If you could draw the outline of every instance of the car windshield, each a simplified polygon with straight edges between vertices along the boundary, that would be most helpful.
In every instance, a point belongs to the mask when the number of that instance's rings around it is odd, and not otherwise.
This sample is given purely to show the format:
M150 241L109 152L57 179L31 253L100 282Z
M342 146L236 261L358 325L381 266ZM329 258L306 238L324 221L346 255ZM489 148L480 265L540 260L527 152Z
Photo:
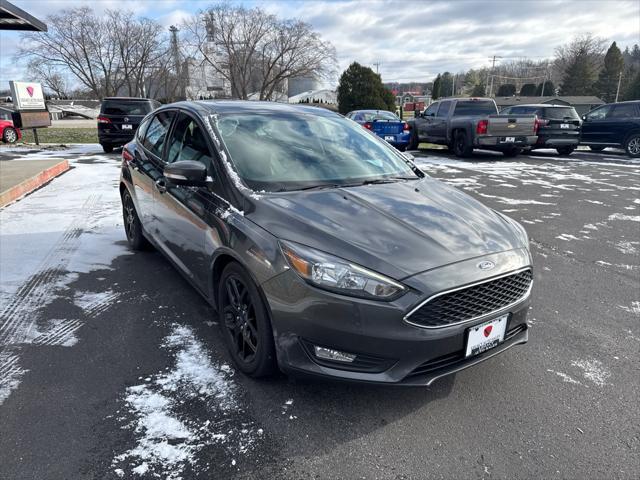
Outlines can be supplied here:
M280 191L360 184L375 181L390 181L399 177L411 179L418 178L406 161L389 146L360 126L341 117L298 113L251 114L247 113L228 113L217 116L217 127L239 175L250 188L259 191Z
M363 120L367 122L371 122L380 120L385 121L399 121L399 118L394 114L390 112L384 111L377 111L375 112L363 112L362 115Z
M454 116L469 116L497 114L497 108L493 101L457 101L454 112Z
M543 118L551 120L559 120L566 119L579 120L580 118L576 111L573 107L560 107L556 108L547 108L544 110L544 114Z
M152 111L152 107L150 102L146 101L105 101L103 108L103 114L112 115L145 115Z

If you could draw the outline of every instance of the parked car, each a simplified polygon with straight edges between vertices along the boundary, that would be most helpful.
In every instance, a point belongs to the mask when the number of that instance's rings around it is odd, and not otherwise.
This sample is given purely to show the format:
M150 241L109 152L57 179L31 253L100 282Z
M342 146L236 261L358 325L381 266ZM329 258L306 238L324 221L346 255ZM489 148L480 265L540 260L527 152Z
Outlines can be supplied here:
M391 112L382 110L356 110L347 114L346 117L357 122L401 151L405 150L409 142L410 136L409 127L408 123L403 121L395 114Z
M600 106L583 116L581 144L589 146L591 150L600 151L607 147L615 147L625 149L628 155L635 158L640 157L640 101L627 101Z
M533 145L537 140L537 123L534 115L500 115L494 100L489 98L445 98L432 103L424 112L414 119L409 121L411 129L411 139L408 149L416 149L421 142L445 145L458 157L469 157L475 148L502 152L506 156L517 156L522 148Z
M13 122L11 118L11 114L9 111L2 109L0 112L0 138L3 143L14 143L21 139L22 135L20 129L14 126Z
M97 118L98 136L99 142L105 153L110 153L116 147L121 146L132 140L137 129L142 119L149 113L160 105L157 101L145 98L123 97L107 97L102 101L99 115Z
M529 105L520 105L504 108L500 114L533 114L537 116L538 120L538 129L537 133L538 137L536 143L531 146L530 149L555 148L560 155L569 155L576 149L580 141L580 130L581 120L574 107L560 105L533 104Z
M286 372L390 384L427 385L438 378L471 366L528 340L527 313L533 277L527 234L521 225L464 193L424 174L400 153L349 120L328 110L269 102L203 101L165 105L143 119L134 140L124 147L120 186L126 235L133 250L150 243L164 254L213 307L224 339L239 370L256 377L272 373L278 367Z

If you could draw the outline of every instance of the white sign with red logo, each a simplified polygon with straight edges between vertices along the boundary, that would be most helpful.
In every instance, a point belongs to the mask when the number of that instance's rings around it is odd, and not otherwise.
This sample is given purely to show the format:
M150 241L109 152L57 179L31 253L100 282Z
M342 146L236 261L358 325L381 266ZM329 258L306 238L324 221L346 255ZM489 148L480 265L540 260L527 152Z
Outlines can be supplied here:
M11 89L13 103L17 111L28 110L44 110L46 107L43 91L40 83L30 82L9 81Z
M495 347L504 340L508 315L503 316L470 328L468 331L468 335L466 353L466 357L477 355Z

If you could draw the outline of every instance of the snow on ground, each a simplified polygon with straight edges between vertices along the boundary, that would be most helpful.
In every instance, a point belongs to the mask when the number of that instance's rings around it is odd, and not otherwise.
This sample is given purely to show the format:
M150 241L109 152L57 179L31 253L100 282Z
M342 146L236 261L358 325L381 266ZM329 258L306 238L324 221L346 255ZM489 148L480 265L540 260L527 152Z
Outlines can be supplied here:
M77 341L75 334L83 323L77 319L57 319L43 322L39 314L42 309L68 291L68 285L78 279L78 274L109 267L115 258L129 253L125 243L118 189L119 158L100 154L98 145L87 145L69 149L30 153L21 158L31 159L56 157L69 159L72 169L30 195L0 210L0 263L2 267L0 281L0 354L0 405L18 385L25 370L19 367L21 345L40 345L73 346ZM96 315L114 299L109 297L109 292L96 293L104 303L94 306Z
M581 370L583 377L600 387L606 385L608 379L611 375L609 371L604 367L601 361L597 360L573 360L570 365Z
M121 428L134 431L135 446L127 451L116 456L112 463L115 472L128 477L126 472L141 475L150 472L153 476L174 480L182 477L185 468L192 470L207 468L198 464L197 453L208 447L222 448L230 452L232 466L252 450L262 435L262 429L258 429L250 420L238 427L237 415L242 412L236 385L233 380L234 370L228 365L218 365L213 362L203 346L189 327L175 324L171 333L165 340L163 347L174 354L175 360L172 368L146 378L144 383L127 388L125 400L125 420L134 417ZM186 410L203 412L200 418L194 418L193 413L187 415L180 413ZM195 404L202 408L193 408Z

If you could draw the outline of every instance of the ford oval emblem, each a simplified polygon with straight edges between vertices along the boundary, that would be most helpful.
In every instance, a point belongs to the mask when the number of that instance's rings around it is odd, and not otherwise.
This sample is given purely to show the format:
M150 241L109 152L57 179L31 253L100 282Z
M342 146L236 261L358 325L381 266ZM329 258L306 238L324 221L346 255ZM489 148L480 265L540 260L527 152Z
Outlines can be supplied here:
M493 269L495 266L495 264L493 262L489 261L483 261L479 263L478 262L477 266L479 269L484 270L484 271Z

